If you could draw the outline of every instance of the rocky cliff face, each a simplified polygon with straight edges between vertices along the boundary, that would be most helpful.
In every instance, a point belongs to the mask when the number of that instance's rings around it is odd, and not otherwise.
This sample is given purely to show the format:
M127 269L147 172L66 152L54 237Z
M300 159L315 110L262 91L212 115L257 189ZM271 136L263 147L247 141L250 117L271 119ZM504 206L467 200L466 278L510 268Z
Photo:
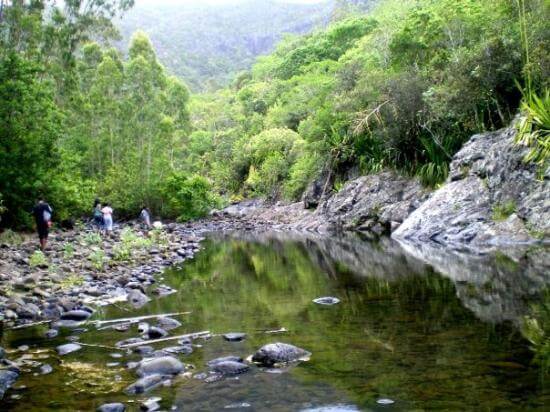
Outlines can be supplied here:
M549 240L550 230L550 168L541 174L536 165L524 163L523 159L529 149L514 144L515 128L511 127L499 131L475 135L455 156L450 167L450 175L446 183L439 189L431 193L415 179L388 172L360 177L349 182L339 191L327 196L314 196L314 188L306 192L304 203L267 205L260 201L247 202L225 209L226 214L272 222L277 227L296 230L323 233L348 230L391 234L397 240L418 243L432 243L455 249L467 249L478 251L508 245L527 244ZM304 210L313 204L319 202L316 210Z
M475 135L455 156L451 164L450 175L446 183L406 219L393 235L397 239L419 242L433 242L452 247L466 247L474 249L511 244L535 242L547 238L550 233L550 170L546 170L543 177L534 165L525 163L523 159L528 149L514 144L515 129L511 127L499 131Z

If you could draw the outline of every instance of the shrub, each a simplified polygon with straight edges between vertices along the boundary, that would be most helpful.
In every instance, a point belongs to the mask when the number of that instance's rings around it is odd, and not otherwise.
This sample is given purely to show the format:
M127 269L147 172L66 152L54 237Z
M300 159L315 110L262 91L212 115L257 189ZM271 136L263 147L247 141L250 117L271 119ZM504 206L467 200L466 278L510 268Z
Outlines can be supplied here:
M29 265L34 268L35 267L41 267L48 266L48 261L44 253L40 251L35 251L31 256L29 260Z
M211 184L207 179L201 176L195 175L189 177L181 173L174 173L165 180L161 191L165 202L163 206L163 211L165 216L178 219L180 221L185 221L205 216L210 210L218 206L220 203L218 196L214 195L211 190Z
M526 93L521 104L521 110L523 115L518 125L518 131L516 139L517 143L525 145L532 148L524 160L532 162L542 165L550 159L550 90L546 89L543 95L540 97L533 92Z

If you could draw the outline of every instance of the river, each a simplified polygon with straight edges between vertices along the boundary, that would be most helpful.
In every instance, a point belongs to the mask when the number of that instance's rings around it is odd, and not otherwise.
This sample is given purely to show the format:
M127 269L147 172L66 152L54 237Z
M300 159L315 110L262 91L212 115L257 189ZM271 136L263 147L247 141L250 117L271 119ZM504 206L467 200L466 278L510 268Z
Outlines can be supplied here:
M143 395L129 396L122 391L138 378L125 364L142 359L134 353L91 346L60 358L54 349L72 336L84 343L114 346L117 341L139 335L135 327L126 332L100 330L88 325L85 331L66 330L54 339L43 338L46 326L3 334L1 345L11 350L11 360L23 356L29 362L19 380L0 404L1 411L91 411L106 402L124 402L130 410L139 410L140 401L157 396L163 410L334 411L376 410L543 410L550 399L550 391L540 368L535 365L530 343L522 332L526 317L545 316L540 307L548 307L548 250L534 248L528 251L478 256L400 245L388 239L373 241L351 237L321 238L275 233L210 236L194 259L163 274L164 281L178 292L155 300L136 311L120 304L100 309L93 319L110 319L158 313L190 311L174 334L209 330L214 335L209 339L195 339L193 354L179 356L191 372L172 381L170 386L157 388ZM264 344L280 341L292 344L312 352L311 360L277 368L263 368L253 365L248 373L208 383L193 377L208 371L207 361L226 355L249 356ZM341 302L331 306L316 305L312 300L324 296L336 296ZM219 334L244 331L246 339L240 342L228 342ZM44 362L54 367L52 374L40 375L37 368ZM160 348L176 344L168 341L154 346ZM387 398L394 402L385 406L377 402ZM265 333L283 328L288 331L276 334Z

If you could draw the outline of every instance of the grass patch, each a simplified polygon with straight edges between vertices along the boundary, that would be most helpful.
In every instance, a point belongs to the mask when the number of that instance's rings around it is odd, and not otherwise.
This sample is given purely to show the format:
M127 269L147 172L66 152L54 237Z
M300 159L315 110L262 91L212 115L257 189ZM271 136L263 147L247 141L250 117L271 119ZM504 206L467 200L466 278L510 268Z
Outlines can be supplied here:
M48 266L48 261L44 253L40 251L35 251L31 256L29 260L29 265L34 268L37 267L41 267Z
M507 202L495 204L492 210L492 219L496 222L505 220L509 217L516 212L516 205L514 201L507 201Z
M23 241L23 237L20 234L13 231L9 229L7 229L0 233L0 244L4 244L12 246L16 246L20 245Z

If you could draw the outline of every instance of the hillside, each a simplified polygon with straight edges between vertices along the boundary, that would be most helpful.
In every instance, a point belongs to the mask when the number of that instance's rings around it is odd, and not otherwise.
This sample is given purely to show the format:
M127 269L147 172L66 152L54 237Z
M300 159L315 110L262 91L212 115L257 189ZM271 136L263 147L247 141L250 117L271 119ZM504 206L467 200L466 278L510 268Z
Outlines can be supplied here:
M237 72L250 68L257 56L267 54L273 50L274 46L286 33L301 34L309 32L316 27L325 26L333 16L335 8L340 7L348 1L325 0L314 3L304 3L276 0L238 0L223 2L157 2L146 0L138 0L135 5L118 23L123 39L118 46L125 52L131 36L134 32L141 29L149 35L160 60L172 73L183 79L194 90L214 89L228 84ZM354 6L370 4L371 0L355 1L348 2Z

